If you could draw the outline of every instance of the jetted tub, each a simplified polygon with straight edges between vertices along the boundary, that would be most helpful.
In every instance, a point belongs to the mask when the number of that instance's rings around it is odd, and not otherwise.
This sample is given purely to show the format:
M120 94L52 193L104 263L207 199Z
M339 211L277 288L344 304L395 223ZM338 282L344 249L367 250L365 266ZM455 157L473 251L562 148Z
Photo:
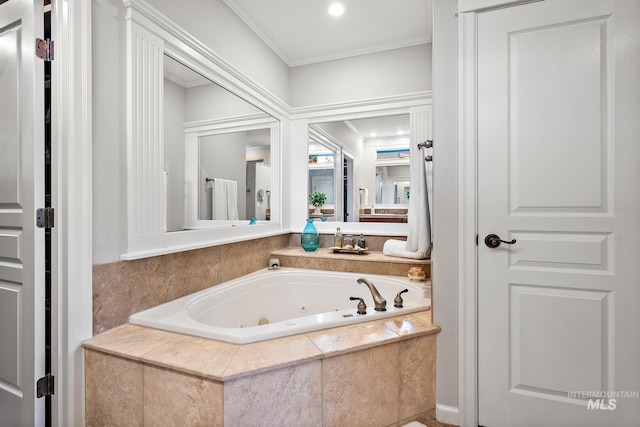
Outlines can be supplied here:
M412 282L407 278L388 276L290 268L275 270L264 269L132 315L129 323L238 344L243 344L383 318L430 309L430 298L426 297L425 282ZM358 278L365 278L374 284L387 303L387 312L375 311L372 295L366 285L357 283ZM357 300L348 300L351 296L363 298L367 306L367 315L357 314ZM394 297L405 288L409 291L402 294L404 308L394 308Z

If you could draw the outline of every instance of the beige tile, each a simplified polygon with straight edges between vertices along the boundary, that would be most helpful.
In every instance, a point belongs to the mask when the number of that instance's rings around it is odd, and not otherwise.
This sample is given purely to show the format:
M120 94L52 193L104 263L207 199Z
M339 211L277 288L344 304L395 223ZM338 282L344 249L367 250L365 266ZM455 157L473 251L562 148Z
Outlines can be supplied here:
M253 375L225 382L224 399L225 425L237 427L250 426L288 427L292 426L301 427L322 426L322 361L316 360L310 362Z
M144 425L152 427L159 426L219 426L223 426L223 387L221 383L151 366L144 366Z
M347 352L366 348L386 342L397 340L399 336L385 327L383 323L377 322L368 322L309 333L307 335L323 353L326 356L333 356Z
M159 366L215 380L221 381L225 370L240 346L217 341L188 336L180 335L173 339L144 354L144 361Z
M87 427L108 426L143 426L143 365L140 363L101 353L90 350L85 350L85 407L86 423Z
M271 369L315 359L323 357L321 351L315 346L313 342L304 335L296 335L278 339L248 344L240 346L224 373L223 380L231 379L245 374L262 372Z
M411 417L435 408L435 375L436 335L427 335L399 342L399 359L400 391L399 407L400 419Z
M355 427L388 426L398 421L398 343L390 344L328 358L323 360L323 383L324 391L323 414L323 425L328 427L333 426L351 426Z
M424 311L410 314L401 317L399 316L388 320L380 321L390 330L399 335L407 335L411 334L415 335L420 334L428 334L440 332L440 327L436 326L431 323L431 311Z
M84 342L83 347L92 349L134 359L139 359L144 354L178 337L180 335L164 331L128 324L113 329Z
M288 246L289 234L285 234L263 238L136 260L93 265L93 303L94 335L126 323L130 315L140 311L224 282L266 267L271 251Z

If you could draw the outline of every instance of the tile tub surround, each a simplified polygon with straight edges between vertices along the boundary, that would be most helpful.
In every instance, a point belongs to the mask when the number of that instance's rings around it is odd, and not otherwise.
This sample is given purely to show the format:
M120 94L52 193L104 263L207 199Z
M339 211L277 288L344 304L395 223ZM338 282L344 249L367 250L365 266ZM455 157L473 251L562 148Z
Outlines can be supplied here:
M256 271L267 266L271 251L288 246L289 234L274 236L200 249L129 261L121 261L93 266L93 332L97 334L126 323L131 314Z
M163 420L190 419L189 425L259 425L338 426L347 425L394 426L415 420L425 422L433 419L435 403L435 335L440 329L430 323L428 311L245 345L235 345L126 324L84 342L86 358L86 417L88 426L120 424L114 418L126 417L128 425L153 425L160 415Z
M126 323L131 314L147 309L189 294L259 270L267 266L272 251L295 246L299 249L300 234L284 234L273 236L137 260L125 261L93 265L93 333L97 334ZM430 265L430 260L413 261L400 258L387 257L374 260L380 262L377 266L370 254L367 263L357 262L349 255L342 255L342 262L332 265L312 260L306 268L360 272L372 274L404 275L410 266L419 265ZM385 240L394 237L388 236L367 236L369 244L380 251ZM333 244L333 236L326 235L327 247ZM299 259L295 261L304 264L304 260ZM290 243L297 238L297 244Z

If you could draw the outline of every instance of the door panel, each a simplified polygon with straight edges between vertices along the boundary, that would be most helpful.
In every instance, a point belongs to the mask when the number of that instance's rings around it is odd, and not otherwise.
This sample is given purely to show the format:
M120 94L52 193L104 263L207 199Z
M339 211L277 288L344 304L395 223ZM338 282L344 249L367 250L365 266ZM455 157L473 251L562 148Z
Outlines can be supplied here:
M11 426L42 425L44 418L44 401L36 399L35 382L44 372L44 232L35 228L35 210L43 205L44 169L44 84L43 65L35 56L35 36L42 36L42 3L29 0L10 0L0 5L0 111L0 220L0 404L1 424Z
M640 224L625 208L639 205L640 192L628 184L637 180L640 152L632 134L625 132L629 110L640 115L640 97L618 97L637 83L616 78L616 73L640 75L637 53L632 62L616 48L629 34L624 32L640 20L638 2L550 0L478 14L478 227L479 231L478 268L479 422L488 426L563 425L624 425L624 421L640 417L640 402L632 398L618 402L615 410L594 410L586 392L615 391L637 391L640 382L637 365L624 361L626 352L640 357L640 339L623 326L639 316L620 300L640 302L637 280L628 281L640 255L638 246L627 234L640 238ZM496 233L504 240L516 239L516 243L492 249L483 244L485 234Z

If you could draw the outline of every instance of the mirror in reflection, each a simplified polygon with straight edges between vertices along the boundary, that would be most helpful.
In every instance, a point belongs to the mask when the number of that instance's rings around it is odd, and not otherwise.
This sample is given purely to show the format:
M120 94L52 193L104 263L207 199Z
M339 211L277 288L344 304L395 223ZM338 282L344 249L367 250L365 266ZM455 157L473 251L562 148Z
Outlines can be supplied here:
M253 105L165 54L164 62L164 129L165 167L167 195L167 230L172 231L193 228L234 225L233 221L253 222L270 220L271 186L271 169L272 127L278 123L274 118Z
M318 218L324 221L353 222L407 222L408 203L410 196L410 118L408 113L390 116L364 118L311 124L309 128L308 193L310 197L308 212L309 218ZM311 197L317 192L326 193L326 203L318 209L311 202Z
M260 129L220 134L205 135L199 138L199 186L198 190L199 220L246 220L251 219L270 220L270 166L269 162L270 146L270 129Z

